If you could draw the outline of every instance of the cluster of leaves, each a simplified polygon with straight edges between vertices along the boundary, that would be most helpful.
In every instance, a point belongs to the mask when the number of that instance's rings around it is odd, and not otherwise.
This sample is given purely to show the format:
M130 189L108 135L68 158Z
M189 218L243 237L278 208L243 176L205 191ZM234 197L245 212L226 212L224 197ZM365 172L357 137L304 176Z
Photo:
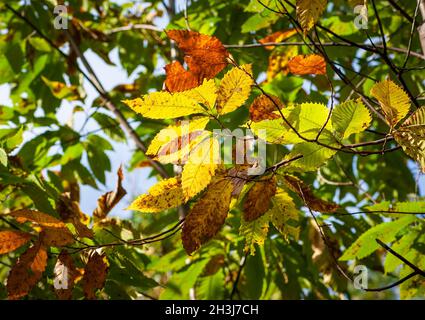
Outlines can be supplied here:
M369 267L369 287L381 287L402 278L399 294L403 299L424 296L424 278L412 266L424 271L424 224L425 200L420 195L412 167L425 170L425 107L421 107L424 74L420 52L419 40L406 20L417 11L412 3L394 7L372 1L375 17L369 20L369 32L358 31L353 25L353 6L364 1L317 0L277 1L193 1L184 12L177 13L161 0L140 8L131 3L121 5L108 1L68 1L69 30L52 30L54 0L0 3L0 65L1 83L9 86L11 105L0 105L0 297L51 299L130 299L135 298L196 299L363 298L394 298L394 291L363 292L354 289L347 280L355 264L345 262L354 260ZM258 139L267 143L267 158L259 161L247 154L232 154L245 160L240 164L220 163L226 134L217 134L214 129L250 129ZM91 216L80 209L80 186L102 189L114 164L110 158L118 144L126 144L132 138L137 148L129 165L118 169L116 188L100 197ZM160 181L136 199L129 192L133 217L125 221L108 215L127 193L123 186L124 170L147 170ZM88 49L109 65L111 53L116 51L120 65L136 78L133 83L119 85L107 92L102 88L100 70L79 67ZM88 80L100 96L89 105L85 91ZM165 13L170 21L164 34L154 23ZM377 239L389 245L406 260L401 260L377 243ZM65 107L73 111L65 124L58 116ZM263 167L265 172L257 175L247 174L252 167ZM165 60L165 76L156 69ZM84 130L88 121L96 128L92 131ZM170 40L180 48L177 57Z

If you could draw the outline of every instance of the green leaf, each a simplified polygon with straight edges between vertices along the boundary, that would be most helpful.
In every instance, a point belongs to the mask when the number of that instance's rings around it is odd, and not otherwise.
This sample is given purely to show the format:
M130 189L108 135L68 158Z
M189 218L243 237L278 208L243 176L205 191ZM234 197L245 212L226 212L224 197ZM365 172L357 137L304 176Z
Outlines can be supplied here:
M406 256L415 240L420 234L416 231L411 232L404 235L397 241L393 244L392 249L396 252L402 256ZM399 258L388 252L387 252L385 261L384 266L385 273L390 273L395 271L397 267L403 263Z
M196 295L198 299L207 300L220 300L224 299L225 288L224 285L225 281L225 277L223 272L224 271L220 270L214 274L210 276L206 276L199 278L198 283L196 290Z
M241 218L242 219L239 231L240 235L245 236L245 244L244 251L248 252L252 255L255 255L256 249L256 245L263 245L268 233L269 227L270 217L270 213L266 212L265 214L255 220L248 222Z
M359 133L363 131L368 127L369 127L372 119L369 111L360 99L356 101L350 100L336 106L333 111L331 119L333 128L344 138L348 138L352 134Z
M341 261L345 261L353 259L361 259L373 253L376 249L380 247L376 240L376 238L386 243L394 240L396 236L401 230L409 225L417 219L414 215L410 215L394 221L388 222L384 222L375 226L371 228L360 236L344 253L340 258Z

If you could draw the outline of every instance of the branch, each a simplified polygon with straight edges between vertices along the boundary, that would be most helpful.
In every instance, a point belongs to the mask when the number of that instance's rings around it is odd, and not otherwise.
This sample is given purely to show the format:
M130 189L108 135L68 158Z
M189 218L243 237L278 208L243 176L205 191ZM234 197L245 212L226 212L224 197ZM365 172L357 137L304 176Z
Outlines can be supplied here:
M87 70L88 74L86 73L77 65L77 69L89 82L99 94L106 107L116 116L117 120L135 143L138 149L145 153L147 148L141 139L127 121L121 112L113 103L97 78L96 74L95 74L85 58L80 51L71 37L69 37L71 46L80 58ZM50 46L60 53L66 60L69 56L55 45L51 39L44 35L40 29L28 19L13 8L9 4L5 4L6 8L13 12L13 14L30 26L38 35L48 42ZM167 178L168 174L162 166L161 164L149 158L147 159L163 178Z
M135 30L148 30L162 33L163 31L164 30L154 25L146 24L131 24L124 26L115 28L110 30L105 33L108 34L112 34L124 31Z

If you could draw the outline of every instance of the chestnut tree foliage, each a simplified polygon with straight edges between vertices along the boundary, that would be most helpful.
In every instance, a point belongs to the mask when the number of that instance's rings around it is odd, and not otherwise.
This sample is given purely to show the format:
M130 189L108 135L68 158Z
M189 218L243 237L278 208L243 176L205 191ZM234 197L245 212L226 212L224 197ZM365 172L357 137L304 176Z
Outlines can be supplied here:
M425 105L424 101L425 39L417 29L423 22L424 1L333 0L89 1L4 1L0 5L0 88L8 92L9 101L0 101L0 298L8 299L278 299L424 298L425 292L425 185L420 173L425 172ZM105 91L102 70L94 68L86 57L89 53L111 65L114 51L130 80ZM254 154L240 153L236 147L226 151L232 155L232 163L221 162L226 136L216 131L250 130L253 134L235 140L254 147ZM138 170L146 170L157 182L138 197L123 182ZM105 190L93 212L83 212L80 205L80 186ZM117 146L128 148L133 154L130 163L116 164L110 158ZM126 201L132 218L122 219L115 205ZM65 101L72 110L69 121L60 120ZM85 89L95 90L98 97L89 104ZM106 184L106 176L115 178L116 186ZM265 154L260 158L260 144L265 144ZM67 13L57 15L57 5ZM54 27L56 22L65 23L66 27ZM250 175L252 168L263 169Z

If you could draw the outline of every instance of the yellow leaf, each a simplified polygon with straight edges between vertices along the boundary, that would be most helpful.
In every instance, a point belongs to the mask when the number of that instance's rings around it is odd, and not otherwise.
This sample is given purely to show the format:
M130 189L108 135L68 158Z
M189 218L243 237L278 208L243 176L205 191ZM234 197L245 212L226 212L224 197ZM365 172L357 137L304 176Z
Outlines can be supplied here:
M123 102L136 112L148 118L157 119L164 119L175 118L198 113L202 113L206 110L195 100L185 95L184 91L182 92L171 93L163 91L164 92L154 92L146 95L141 98L137 98L132 100L124 100Z
M209 79L211 80L204 79L203 84L199 86L189 90L181 92L182 94L194 100L207 106L210 110L214 108L215 102L217 98L216 87L214 79Z
M205 127L209 121L209 117L201 117L188 121L182 121L175 125L171 125L166 128L161 130L152 140L146 153L148 155L156 156L159 154L164 155L169 154L167 146L170 142L171 143L177 139L186 137L189 138L190 134L194 132L201 132ZM194 139L183 139L183 143L187 142L185 145L181 145L173 151L182 149L188 145ZM169 159L160 159L158 158L161 162L166 163L166 161L171 162Z
M220 162L220 146L218 141L212 137L201 142L190 154L188 160L183 169L182 174L182 184L184 197L187 200L197 195L201 191L206 188L215 172L217 166Z
M24 245L31 239L31 235L27 233L19 231L1 231L0 234L0 254L3 254L11 252Z
M233 187L232 183L229 179L218 178L210 184L206 192L198 202L194 206L186 218L182 230L182 239L183 245L187 253L189 254L198 249L201 245L209 240L216 235L224 223L228 213Z
M126 210L134 210L144 212L159 212L168 209L176 207L185 202L182 190L181 183L179 179L173 177L159 182L153 186L149 189L148 194L140 195Z
M272 207L269 211L271 221L277 230L287 239L289 234L297 240L298 240L300 228L295 226L299 219L299 214L297 209L292 199L282 188L278 188L275 195L272 199Z
M326 8L327 0L296 0L296 9L297 19L301 25L302 28L305 34L315 25Z
M333 111L331 117L332 125L337 132L344 138L348 138L352 134L359 133L363 131L369 127L372 120L372 118L369 111L360 99L356 101L350 100L336 106Z
M371 95L379 101L381 107L387 121L390 126L393 127L401 120L407 115L410 109L410 101L408 96L403 89L390 80L384 80L374 85L371 90Z
M269 56L267 72L267 80L271 80L281 73L288 74L288 64L290 60L298 54L298 48L295 46L294 46L281 49L278 51L274 50L270 56Z
M242 105L246 101L249 96L253 82L252 77L252 68L250 64L246 64L241 66L240 68L234 68L227 73L222 79L218 90L217 107L219 114L226 114L233 111Z
M268 212L257 219L250 222L245 221L242 217L241 225L239 231L240 235L245 236L245 242L244 251L248 252L252 255L255 255L255 245L263 245L268 233L269 228L270 216Z

